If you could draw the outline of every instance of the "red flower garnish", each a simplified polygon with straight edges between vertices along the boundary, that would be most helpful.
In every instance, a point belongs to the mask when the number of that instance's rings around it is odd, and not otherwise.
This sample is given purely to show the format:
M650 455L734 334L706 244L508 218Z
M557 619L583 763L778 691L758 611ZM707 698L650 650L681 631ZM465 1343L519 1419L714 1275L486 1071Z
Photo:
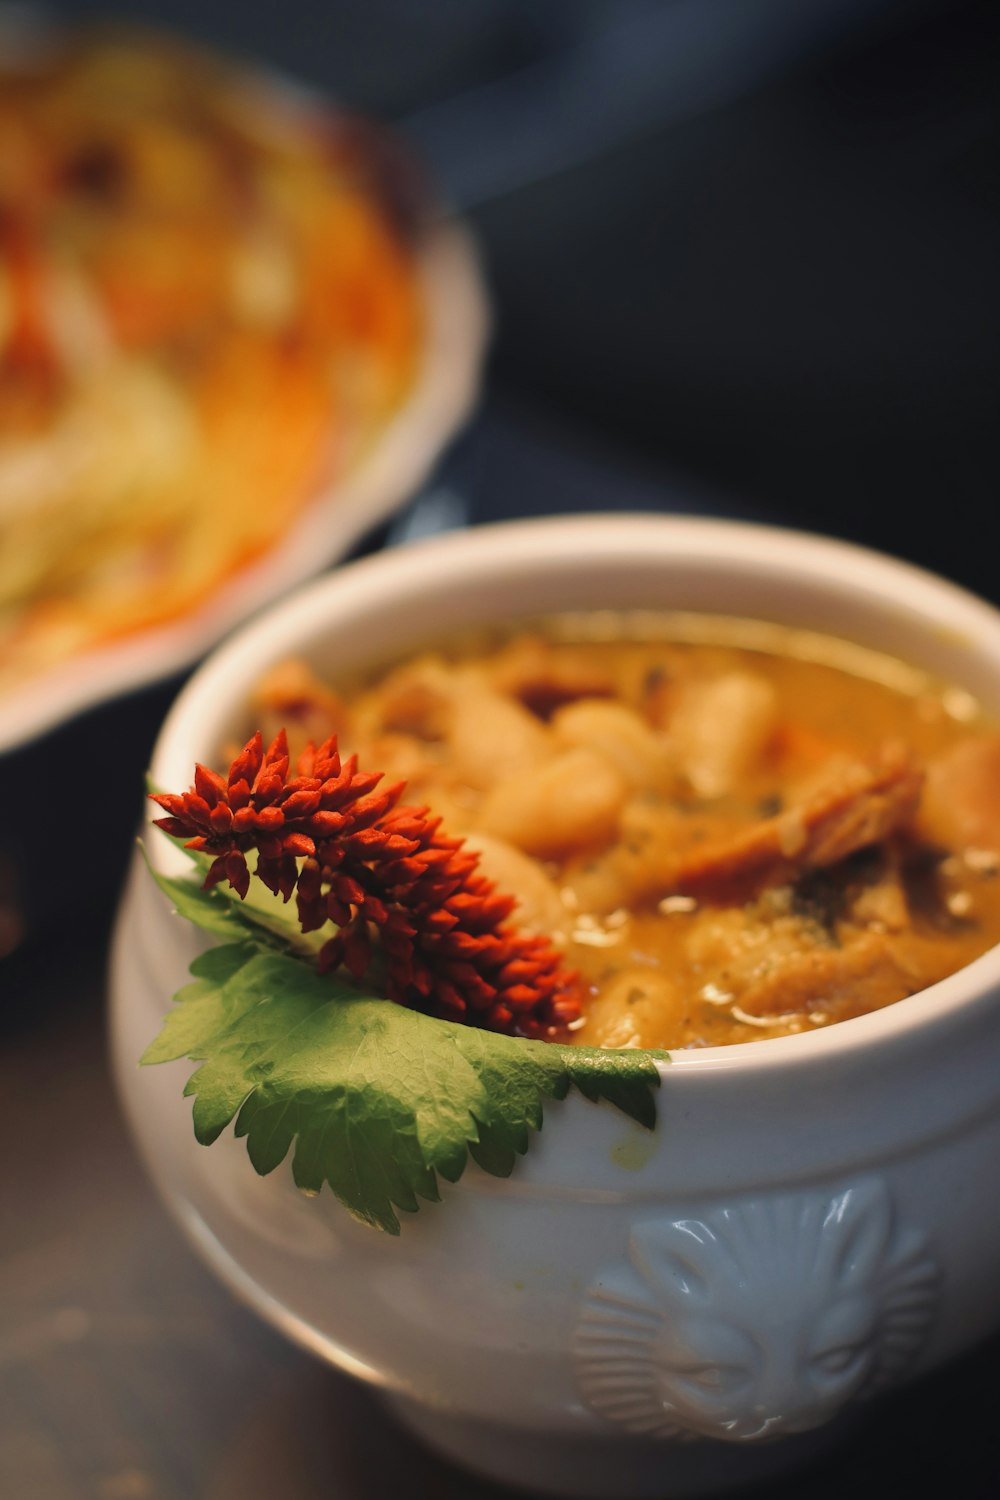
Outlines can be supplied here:
M198 764L193 787L184 795L160 794L152 797L167 814L156 825L214 858L205 880L206 888L225 880L244 898L252 878L246 853L257 850L256 877L287 901L294 893L302 931L310 932L332 921L339 930L320 950L319 967L326 972L342 964L358 980L369 967L373 929L379 934L388 965L386 988L390 999L440 1017L526 1037L553 1038L580 1015L581 981L544 936L525 933L508 921L516 903L478 871L478 856L441 832L440 821L424 808L399 806L405 783L379 788L381 773L359 772L355 755L342 762L334 735L318 749L308 746L290 777L287 739L283 730L266 752L259 731L234 760L226 778Z

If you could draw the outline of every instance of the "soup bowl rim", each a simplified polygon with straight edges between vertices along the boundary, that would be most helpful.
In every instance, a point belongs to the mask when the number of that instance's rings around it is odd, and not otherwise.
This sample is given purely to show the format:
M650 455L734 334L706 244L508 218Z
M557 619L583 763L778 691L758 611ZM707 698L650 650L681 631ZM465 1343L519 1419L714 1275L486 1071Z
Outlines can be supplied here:
M774 571L776 584L806 577L842 591L846 607L861 589L883 598L887 609L904 606L928 617L932 627L972 641L996 665L1000 709L1000 610L950 581L888 554L819 534L759 523L680 515L612 513L575 515L504 522L426 539L358 560L299 588L237 630L205 659L179 694L162 725L151 757L150 782L157 787L178 790L191 780L195 760L213 754L266 663L300 649L341 618L381 600L388 607L398 589L412 586L432 567L436 586L468 586L471 569L488 578L516 565L541 572L649 554L651 547L710 567L712 563ZM1000 943L946 978L879 1010L793 1035L669 1052L672 1086L714 1075L778 1072L814 1065L848 1065L856 1055L895 1046L906 1039L927 1043L948 1032L958 1018L980 1007L992 1007L1000 993ZM190 871L189 861L150 826L157 809L149 806L145 836L148 856L157 872L175 876Z

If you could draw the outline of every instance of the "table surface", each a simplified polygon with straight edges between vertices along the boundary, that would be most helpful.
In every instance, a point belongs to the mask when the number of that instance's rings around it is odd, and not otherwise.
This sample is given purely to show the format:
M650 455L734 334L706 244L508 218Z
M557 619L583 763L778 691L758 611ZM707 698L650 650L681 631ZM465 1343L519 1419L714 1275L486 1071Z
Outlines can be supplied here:
M163 1208L132 1149L110 1079L105 1028L105 964L118 877L141 800L143 754L163 711L165 688L110 707L6 763L4 825L14 820L24 799L8 795L29 776L48 786L74 762L83 782L111 739L136 787L135 807L90 809L94 855L87 889L70 904L45 837L31 839L31 820L22 819L21 847L42 846L39 867L62 907L58 924L40 899L30 908L28 938L0 963L0 1291L0 1500L335 1500L499 1500L507 1492L446 1466L398 1428L373 1393L287 1344L216 1284ZM995 1408L1000 1339L993 1338L961 1362L871 1406L856 1435L816 1466L766 1490L771 1500L874 1500L936 1484L970 1500L995 1500L1000 1491ZM429 489L433 505L417 505L391 534L369 542L399 541L466 498L466 521L494 520L499 513L547 509L698 509L704 502L688 493L654 490L581 455L567 455L490 419L458 462L453 458ZM74 813L78 829L89 814L82 804Z
M453 1469L423 1450L393 1422L373 1393L287 1344L230 1296L203 1267L155 1195L132 1149L110 1081L105 1031L106 930L92 924L64 933L58 945L41 941L8 960L7 1018L0 1057L0 1344L0 1498L6 1500L309 1500L499 1500L506 1492ZM766 1489L772 1500L868 1500L945 1486L965 1500L994 1500L1000 1489L994 1415L1000 1340L993 1338L964 1360L870 1407L860 1430L818 1465Z

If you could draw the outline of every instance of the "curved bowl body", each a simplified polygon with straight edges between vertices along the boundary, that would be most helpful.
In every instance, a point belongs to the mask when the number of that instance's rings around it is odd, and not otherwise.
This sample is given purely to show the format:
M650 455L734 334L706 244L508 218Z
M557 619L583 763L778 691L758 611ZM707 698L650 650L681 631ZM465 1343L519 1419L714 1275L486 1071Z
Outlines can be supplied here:
M138 1071L134 1062L153 1035L199 944L137 865L122 904L113 964L113 1022L117 1075L129 1117L153 1175L198 1247L233 1288L294 1340L390 1392L407 1419L449 1452L498 1476L579 1496L685 1494L763 1475L864 1398L958 1353L1000 1322L1000 1219L981 1212L1000 1147L1000 950L913 998L821 1032L679 1054L664 1069L654 1135L577 1095L547 1109L544 1130L508 1182L474 1169L391 1239L355 1224L328 1194L308 1200L295 1190L287 1166L259 1179L231 1136L207 1150L196 1145L182 1091L188 1063ZM193 763L245 729L247 691L262 668L293 650L324 669L373 665L468 625L566 608L655 607L723 611L827 631L903 657L965 686L1000 713L1000 616L982 602L908 566L824 539L721 522L618 517L518 524L432 542L359 564L301 593L230 641L192 680L165 723L151 771L157 785L187 786ZM153 858L172 873L185 861L161 839Z

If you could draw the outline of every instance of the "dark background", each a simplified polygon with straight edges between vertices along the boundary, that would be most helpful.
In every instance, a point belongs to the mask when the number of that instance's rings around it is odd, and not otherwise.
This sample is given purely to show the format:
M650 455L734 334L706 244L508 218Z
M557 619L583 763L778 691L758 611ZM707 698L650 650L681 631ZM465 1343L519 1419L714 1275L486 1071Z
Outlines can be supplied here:
M1000 585L985 537L1000 477L996 428L1000 334L1000 158L997 98L1000 7L985 0L503 0L365 0L322 4L180 0L123 4L118 13L152 20L275 67L404 127L479 233L498 310L490 392L566 432L615 447L654 476L679 474L783 520L869 541L930 564L997 598ZM59 10L69 17L101 15L108 7L75 0Z
M759 517L866 541L944 572L1000 603L996 511L1000 230L999 5L919 0L331 0L327 3L189 0L127 5L115 14L173 28L296 77L398 126L478 235L495 306L495 334L482 411L399 522L364 539L360 551L393 544L415 529L534 513L591 509L694 509ZM104 957L116 894L142 803L142 773L177 679L97 709L0 763L0 962L0 1500L320 1500L489 1500L495 1493L429 1459L390 1425L371 1396L278 1341L216 1287L165 1217L132 1157L108 1080L102 1031ZM1000 1350L995 1342L888 1403L835 1459L770 1492L771 1500L867 1500L932 1484L973 1500L1000 1494L991 1405ZM108 13L80 0L57 11L69 19Z
M1000 332L1000 125L997 108L1000 5L952 0L373 0L320 4L168 0L120 8L267 63L403 127L473 223L485 255L497 312L490 395L577 440L606 445L653 477L681 478L779 519L871 542L933 566L999 599L1000 579L987 537L1000 479L997 427ZM102 7L75 0L63 14L100 14Z

